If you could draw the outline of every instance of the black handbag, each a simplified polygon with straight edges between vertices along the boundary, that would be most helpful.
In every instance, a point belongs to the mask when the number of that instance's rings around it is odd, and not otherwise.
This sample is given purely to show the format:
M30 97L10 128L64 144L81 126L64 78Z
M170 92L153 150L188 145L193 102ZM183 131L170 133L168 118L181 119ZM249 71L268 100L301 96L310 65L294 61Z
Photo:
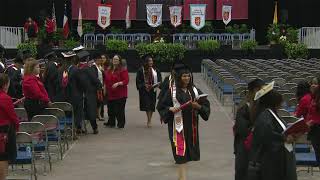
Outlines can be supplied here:
M261 163L259 161L260 156L261 158L262 152L262 145L258 150L256 154L254 155L252 160L250 161L249 161L248 165L247 180L260 180L261 178Z

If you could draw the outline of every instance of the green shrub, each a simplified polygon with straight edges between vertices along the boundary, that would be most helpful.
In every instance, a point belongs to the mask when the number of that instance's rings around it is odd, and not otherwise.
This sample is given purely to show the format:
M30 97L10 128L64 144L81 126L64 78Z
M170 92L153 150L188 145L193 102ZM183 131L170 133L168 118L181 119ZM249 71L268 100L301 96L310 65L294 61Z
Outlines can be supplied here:
M29 42L25 43L22 43L17 46L18 52L18 53L22 53L23 51L28 50L31 52L31 56L35 58L36 58L37 54L37 47L35 43L33 42Z
M246 24L241 24L239 31L241 33L248 33L249 32L248 28Z
M297 43L298 41L298 30L294 28L290 27L287 29L287 33L286 37L288 42L293 43Z
M83 25L83 34L92 33L96 32L95 31L95 26L90 22L84 22Z
M226 33L233 33L233 27L231 26L227 26L225 29Z
M186 50L184 46L182 44L162 43L152 43L148 44L142 43L136 46L136 49L140 57L142 57L146 55L150 55L154 57L155 61L158 63L168 62L172 62L177 59L182 59L184 58L184 54Z
M110 32L114 34L120 34L125 32L120 28L113 26L110 28Z
M76 40L75 41L72 37L71 39L65 40L64 43L64 48L71 49L75 48L75 47L79 46L80 42Z
M289 58L293 59L302 58L307 58L309 54L307 46L303 44L299 43L286 43L285 48L285 52L288 57Z
M59 41L64 39L63 34L63 29L61 28L57 28L57 31L53 33L53 36L52 37L53 41Z
M201 33L213 33L214 29L211 21L206 21L205 24L205 26L201 29L200 30Z
M271 24L268 29L267 34L267 38L269 41L270 42L278 43L279 41L280 35L281 37L280 29L279 25L275 24Z
M220 48L220 43L216 40L204 40L202 41L198 41L198 44L197 45L199 50L200 50L207 53L214 52L218 49Z
M118 40L108 40L106 43L106 48L108 51L121 53L126 51L128 48L128 43L126 41Z
M247 52L254 52L257 46L257 42L254 40L247 40L241 43L241 49Z

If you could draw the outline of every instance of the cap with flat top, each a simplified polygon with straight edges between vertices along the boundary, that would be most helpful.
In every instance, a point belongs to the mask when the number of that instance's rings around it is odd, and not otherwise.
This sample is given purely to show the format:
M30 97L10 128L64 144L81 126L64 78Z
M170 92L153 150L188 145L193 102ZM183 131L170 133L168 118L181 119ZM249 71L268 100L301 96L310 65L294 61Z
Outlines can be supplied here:
M90 56L90 53L88 51L82 50L76 53L76 54L80 60L81 61L85 60L85 61L88 59L86 58Z
M78 55L76 54L72 51L67 51L69 52L64 52L60 53L62 54L64 58L68 58Z
M254 101L258 100L259 99L268 93L272 90L273 90L275 82L276 81L272 81L272 82L268 84L261 88L262 89L258 91L255 95Z

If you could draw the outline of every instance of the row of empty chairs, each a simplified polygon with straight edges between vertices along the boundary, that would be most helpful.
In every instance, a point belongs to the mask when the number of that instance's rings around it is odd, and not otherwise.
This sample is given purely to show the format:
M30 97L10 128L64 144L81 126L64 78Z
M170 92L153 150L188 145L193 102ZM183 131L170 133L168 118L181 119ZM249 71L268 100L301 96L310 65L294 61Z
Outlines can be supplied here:
M74 137L74 127L73 108L71 104L64 102L57 102L52 104L52 108L46 108L42 114L34 116L29 123L27 113L24 108L15 108L15 111L19 119L20 123L20 128L16 138L17 140L17 157L15 162L12 162L12 169L15 173L17 165L22 165L30 164L30 179L37 179L37 174L38 170L35 162L43 161L44 174L47 172L47 166L49 165L50 172L52 169L52 155L56 155L59 160L63 160L63 155L69 147L69 143L73 143Z
M226 33L181 33L173 34L173 43L180 43L184 44L186 48L192 49L197 48L197 42L203 40L216 40L220 42L220 44L225 45L232 45L232 47L240 47L241 43L246 40L255 40L255 30L251 30L251 32L249 33L244 33L242 34L238 33L234 34Z
M120 40L127 41L128 43L129 48L133 48L136 45L140 43L150 43L151 41L151 35L149 34L144 33L130 34L98 34L90 33L84 35L84 46L87 48L93 48L97 45L102 45L106 43L106 41L115 39L116 40Z

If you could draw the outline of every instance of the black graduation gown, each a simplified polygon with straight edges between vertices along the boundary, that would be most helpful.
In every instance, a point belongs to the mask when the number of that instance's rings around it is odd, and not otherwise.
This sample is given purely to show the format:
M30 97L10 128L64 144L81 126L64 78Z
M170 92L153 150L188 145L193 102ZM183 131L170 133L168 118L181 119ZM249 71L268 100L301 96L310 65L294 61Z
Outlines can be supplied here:
M255 128L253 133L252 150L253 155L257 153L261 147L262 149L258 158L261 164L261 180L297 180L295 157L293 152L288 152L284 145L284 136L282 135L283 129L277 121L267 109L260 113L255 123ZM287 124L283 121L284 125Z
M6 67L5 66L5 65L1 60L0 58L0 73L4 73Z
M54 63L56 62L48 62L46 69L46 76L44 80L44 84L49 96L50 100L54 102L57 101L57 95L59 90L59 82L58 69L57 64Z
M241 180L246 179L249 157L249 152L245 149L244 142L250 132L252 127L252 123L250 121L250 115L249 106L246 104L239 108L236 114L234 129L234 144L235 164L235 180Z
M143 72L143 68L141 68L137 71L136 80L136 87L139 92L139 97L140 111L150 111L154 112L155 111L156 97L156 91L152 90L151 90L148 92L145 88L145 84L146 84ZM159 70L157 69L154 70L157 72L157 78L158 82L161 82L162 80L161 74Z
M210 104L208 100L204 100L198 103L203 107L199 110L195 112L196 142L194 145L193 140L192 109L191 105L182 110L184 134L186 147L185 156L176 156L176 148L173 141L173 134L174 114L168 109L173 106L172 98L170 91L167 91L164 96L160 104L159 103L157 109L160 115L164 122L168 124L168 128L169 138L171 142L172 150L174 158L177 164L181 164L186 163L189 161L200 161L199 134L199 130L198 126L199 122L199 114L202 119L206 121L209 119L210 111ZM184 104L190 100L190 96L189 93L185 92L180 89L177 89L177 99L180 104ZM192 97L195 96L192 90L191 92ZM199 94L203 93L198 89Z
M90 66L92 67L86 67L82 69L81 70L81 74L85 84L85 110L85 115L86 119L90 120L91 126L92 124L93 129L97 128L96 120L97 116L97 90L101 89L102 85L98 78L98 71L95 65Z
M10 85L8 90L8 94L13 98L19 99L23 97L22 88L22 83L21 85L22 79L21 69L20 68L12 67L8 67L7 72L8 75L10 79Z
M168 90L169 88L170 79L169 81L169 78L170 76L167 76L160 85L159 87L160 91L158 96L159 102Z
M63 75L64 69L58 69L57 80L57 89L55 99L56 102L63 102L67 101L67 96L66 98L67 92L67 88L64 88L62 85Z

